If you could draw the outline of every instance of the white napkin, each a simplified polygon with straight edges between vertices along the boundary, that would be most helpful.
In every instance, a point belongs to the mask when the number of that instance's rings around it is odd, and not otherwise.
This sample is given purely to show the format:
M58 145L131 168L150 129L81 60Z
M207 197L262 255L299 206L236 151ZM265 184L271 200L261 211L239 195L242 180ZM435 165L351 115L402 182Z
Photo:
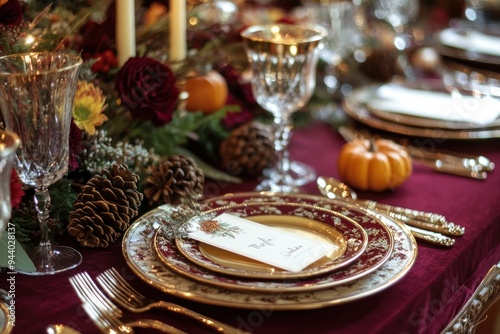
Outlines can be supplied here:
M440 32L439 37L441 42L445 45L465 50L470 50L489 55L500 56L500 37L486 34L476 31L469 31L466 33L459 33L456 29L448 28Z
M367 102L367 107L377 110L433 119L475 123L481 125L485 125L492 122L500 116L500 99L493 98L489 97L477 98L470 96L453 96L447 93L428 91L409 88L395 83L391 83L382 86L377 89L377 93L374 98Z

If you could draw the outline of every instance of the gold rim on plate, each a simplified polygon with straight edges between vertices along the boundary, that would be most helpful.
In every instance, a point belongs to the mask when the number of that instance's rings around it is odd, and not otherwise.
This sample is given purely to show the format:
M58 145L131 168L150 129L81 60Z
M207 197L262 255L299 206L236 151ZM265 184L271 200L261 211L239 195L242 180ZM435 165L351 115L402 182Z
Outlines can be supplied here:
M383 118L378 117L368 108L364 102L368 100L376 91L379 85L366 86L355 89L343 102L344 110L348 116L364 124L380 130L410 136L432 138L462 140L478 140L485 139L500 138L500 127L496 127L475 129L459 129L432 127L422 127L396 123Z

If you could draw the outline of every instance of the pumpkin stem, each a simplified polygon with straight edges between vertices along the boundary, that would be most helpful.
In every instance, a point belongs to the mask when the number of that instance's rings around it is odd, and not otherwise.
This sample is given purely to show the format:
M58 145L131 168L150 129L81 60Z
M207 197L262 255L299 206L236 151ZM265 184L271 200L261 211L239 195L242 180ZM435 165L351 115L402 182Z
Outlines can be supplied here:
M372 153L377 151L377 147L374 139L372 138L370 138L369 141L369 149L368 147L369 152L373 152Z

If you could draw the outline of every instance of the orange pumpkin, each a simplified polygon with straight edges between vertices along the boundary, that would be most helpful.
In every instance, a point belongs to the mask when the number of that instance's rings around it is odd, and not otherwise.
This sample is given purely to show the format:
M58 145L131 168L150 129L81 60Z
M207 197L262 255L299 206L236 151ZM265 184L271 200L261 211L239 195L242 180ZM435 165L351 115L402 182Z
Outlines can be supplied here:
M405 148L390 140L379 139L377 140L358 140L345 144L340 151L337 166L340 178L347 184L359 190L380 191L390 189L392 190L401 185L412 173L412 161Z
M158 2L152 2L143 17L144 22L146 26L150 26L158 22L160 18L164 15L168 13L168 11L167 7L162 4Z
M189 95L186 102L186 109L190 111L201 111L205 113L212 113L224 107L226 103L228 95L228 86L224 77L219 73L215 71L208 71L207 73L187 79L184 89Z

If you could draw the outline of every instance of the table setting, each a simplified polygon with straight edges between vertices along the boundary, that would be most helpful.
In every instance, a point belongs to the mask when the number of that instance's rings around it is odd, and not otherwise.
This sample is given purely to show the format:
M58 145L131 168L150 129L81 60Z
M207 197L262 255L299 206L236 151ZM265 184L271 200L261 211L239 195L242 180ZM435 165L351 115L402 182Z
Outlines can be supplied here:
M447 18L433 31L426 20L439 6L408 0L397 3L305 0L285 4L280 1L108 1L104 3L46 4L9 0L0 2L0 30L7 37L0 41L0 201L2 205L0 244L0 333L299 333L307 330L316 333L463 333L493 325L480 319L496 317L487 315L500 290L494 274L500 258L499 163L500 105L496 53L495 20L478 15L486 9L467 2L457 18Z

